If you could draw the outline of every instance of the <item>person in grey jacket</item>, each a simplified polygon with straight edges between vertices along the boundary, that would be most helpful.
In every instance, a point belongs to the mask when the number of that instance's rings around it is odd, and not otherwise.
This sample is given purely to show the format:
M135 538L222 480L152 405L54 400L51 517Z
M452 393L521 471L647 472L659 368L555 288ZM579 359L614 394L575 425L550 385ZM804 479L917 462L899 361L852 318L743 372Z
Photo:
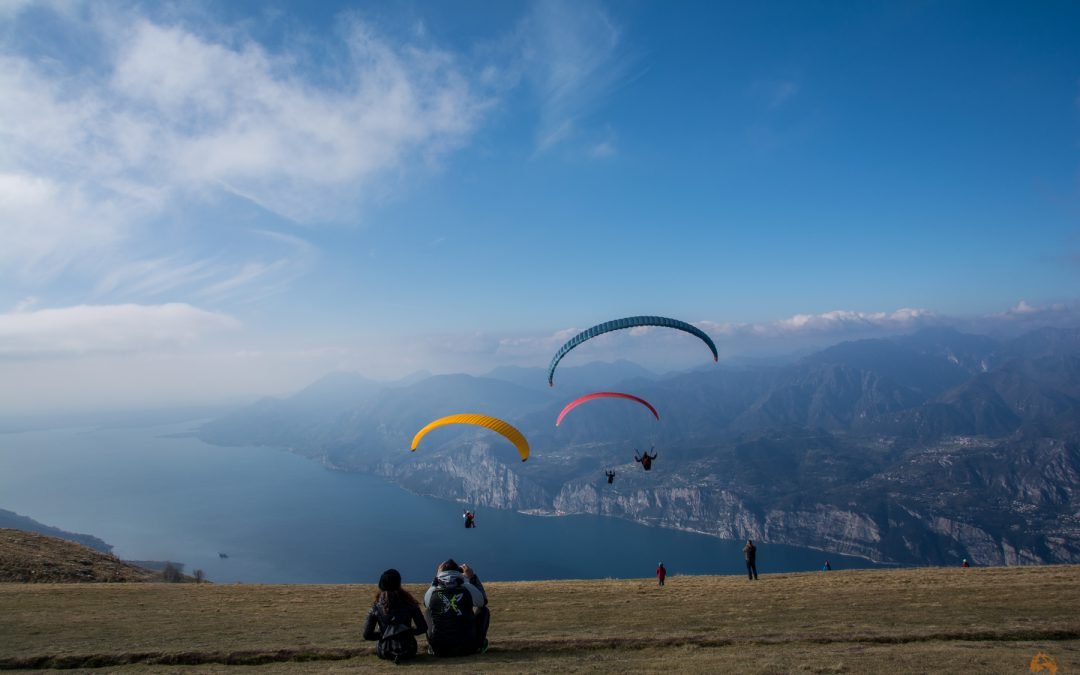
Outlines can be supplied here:
M449 559L438 566L435 578L423 597L428 616L428 642L432 653L438 656L455 656L486 652L488 644L486 636L490 620L486 594L477 575L467 564L458 565L453 559Z

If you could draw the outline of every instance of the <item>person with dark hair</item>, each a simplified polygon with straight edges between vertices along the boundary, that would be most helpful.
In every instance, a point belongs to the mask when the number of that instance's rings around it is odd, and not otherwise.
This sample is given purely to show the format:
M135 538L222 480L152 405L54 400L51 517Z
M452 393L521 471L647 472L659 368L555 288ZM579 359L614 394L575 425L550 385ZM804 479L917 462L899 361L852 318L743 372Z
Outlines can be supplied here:
M756 567L756 547L749 538L743 549L749 580L755 580L758 578Z
M467 529L476 528L475 518L475 514L470 511L466 510L463 512L464 526Z
M605 472L607 479L608 484L612 484L615 476L614 472L609 470Z
M459 565L451 558L438 565L436 576L424 597L424 602L429 618L428 640L429 652L437 656L458 656L486 652L488 647L487 633L490 620L486 594L478 577L468 564Z
M666 570L662 561L658 565L658 567L656 571L656 575L658 579L658 586L665 586Z
M638 456L638 452L635 448L635 461L641 463L644 470L648 471L651 470L651 463L659 456L655 452L654 448L650 448L654 453L650 456L649 452L643 452L641 457Z
M367 615L363 631L363 638L370 641L377 640L376 653L379 658L391 660L397 663L415 656L417 652L417 644L415 636L427 632L428 626L415 598L401 586L401 575L396 569L388 569L381 575L378 585L379 590Z

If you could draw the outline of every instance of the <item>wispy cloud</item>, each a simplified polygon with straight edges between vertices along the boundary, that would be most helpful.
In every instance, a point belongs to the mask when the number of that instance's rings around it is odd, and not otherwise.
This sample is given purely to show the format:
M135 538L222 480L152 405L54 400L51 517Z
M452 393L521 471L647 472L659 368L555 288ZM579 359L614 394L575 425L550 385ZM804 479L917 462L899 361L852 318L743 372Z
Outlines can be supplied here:
M539 101L540 117L536 137L536 151L541 153L574 137L579 131L582 123L617 85L625 72L626 58L621 54L622 33L601 6L592 2L574 3L557 0L536 4L519 29L523 55L524 75Z
M793 80L787 79L782 80L764 81L757 83L755 88L769 110L776 110L787 104L799 94L801 86Z
M187 304L176 303L160 305L84 305L62 308L12 312L0 315L0 356L16 358L104 353L134 353L186 345L208 334L237 327L239 323L230 316L200 309Z
M769 322L751 323L719 323L704 321L699 323L699 327L715 334L725 336L747 335L752 336L778 336L802 333L815 333L840 334L879 329L894 330L908 330L939 321L939 317L931 311L923 309L904 308L889 312L867 312L847 310L837 310L815 314L798 314L787 318Z
M269 292L282 288L307 271L317 256L316 248L305 240L291 235L265 230L251 230L243 240L244 253L225 251L206 257L190 259L179 256L171 256L134 260L114 267L103 276L94 289L95 297L115 297L150 299L179 294L206 300L218 300L246 295L264 297Z
M225 190L286 218L301 222L353 221L381 180L449 152L469 139L488 103L453 55L428 44L392 44L363 22L351 18L321 47L335 54L316 70L304 52L292 48L272 52L234 27L158 22L136 11L102 9L93 21L77 23L69 29L104 47L103 61L42 62L9 44L0 44L0 202L0 272L33 283L56 275L79 261L112 254L159 270L157 279L146 279L144 291L180 285L206 272L199 262L117 252L130 242L134 230L153 226L156 216L180 212L188 202ZM247 272L275 264L250 260ZM101 289L119 282L104 277L94 285ZM17 8L0 15L16 22Z

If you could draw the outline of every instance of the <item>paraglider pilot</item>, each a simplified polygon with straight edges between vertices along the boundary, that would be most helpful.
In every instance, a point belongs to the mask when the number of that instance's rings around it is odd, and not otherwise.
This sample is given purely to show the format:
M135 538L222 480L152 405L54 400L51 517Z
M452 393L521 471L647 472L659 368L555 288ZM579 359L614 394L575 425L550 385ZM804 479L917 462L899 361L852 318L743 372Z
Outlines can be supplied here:
M650 448L654 453L650 456L649 452L644 452L639 458L637 449L635 452L635 461L641 463L644 470L648 471L651 470L651 464L657 457L657 453L655 453L654 448Z
M606 471L605 474L606 475L608 484L612 484L615 476L615 473L612 471Z

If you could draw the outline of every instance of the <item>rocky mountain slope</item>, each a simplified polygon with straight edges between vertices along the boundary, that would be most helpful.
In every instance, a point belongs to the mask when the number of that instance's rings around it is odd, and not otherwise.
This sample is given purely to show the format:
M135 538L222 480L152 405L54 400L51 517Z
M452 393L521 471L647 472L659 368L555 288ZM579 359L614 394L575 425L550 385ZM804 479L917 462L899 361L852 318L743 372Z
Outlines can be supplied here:
M716 535L806 546L907 564L954 563L964 556L985 563L1080 562L1080 504L1075 495L1080 482L1080 332L1046 328L1007 342L938 328L899 338L842 343L787 365L714 367L660 377L625 362L561 369L558 387L547 389L542 369L499 369L485 377L435 376L397 385L381 385L339 374L285 400L269 400L206 425L201 436L212 443L283 446L333 467L387 476L410 490L478 505L549 514L595 513ZM407 451L413 433L432 418L464 411L481 411L510 420L529 437L534 456L524 464L498 436L466 427L453 427L432 432L416 454ZM556 413L574 396L597 389L616 389L647 398L662 414L659 424L634 406L599 400L575 411L556 429ZM633 465L633 450L653 445L661 454L653 472ZM605 468L619 473L613 486L602 478Z

